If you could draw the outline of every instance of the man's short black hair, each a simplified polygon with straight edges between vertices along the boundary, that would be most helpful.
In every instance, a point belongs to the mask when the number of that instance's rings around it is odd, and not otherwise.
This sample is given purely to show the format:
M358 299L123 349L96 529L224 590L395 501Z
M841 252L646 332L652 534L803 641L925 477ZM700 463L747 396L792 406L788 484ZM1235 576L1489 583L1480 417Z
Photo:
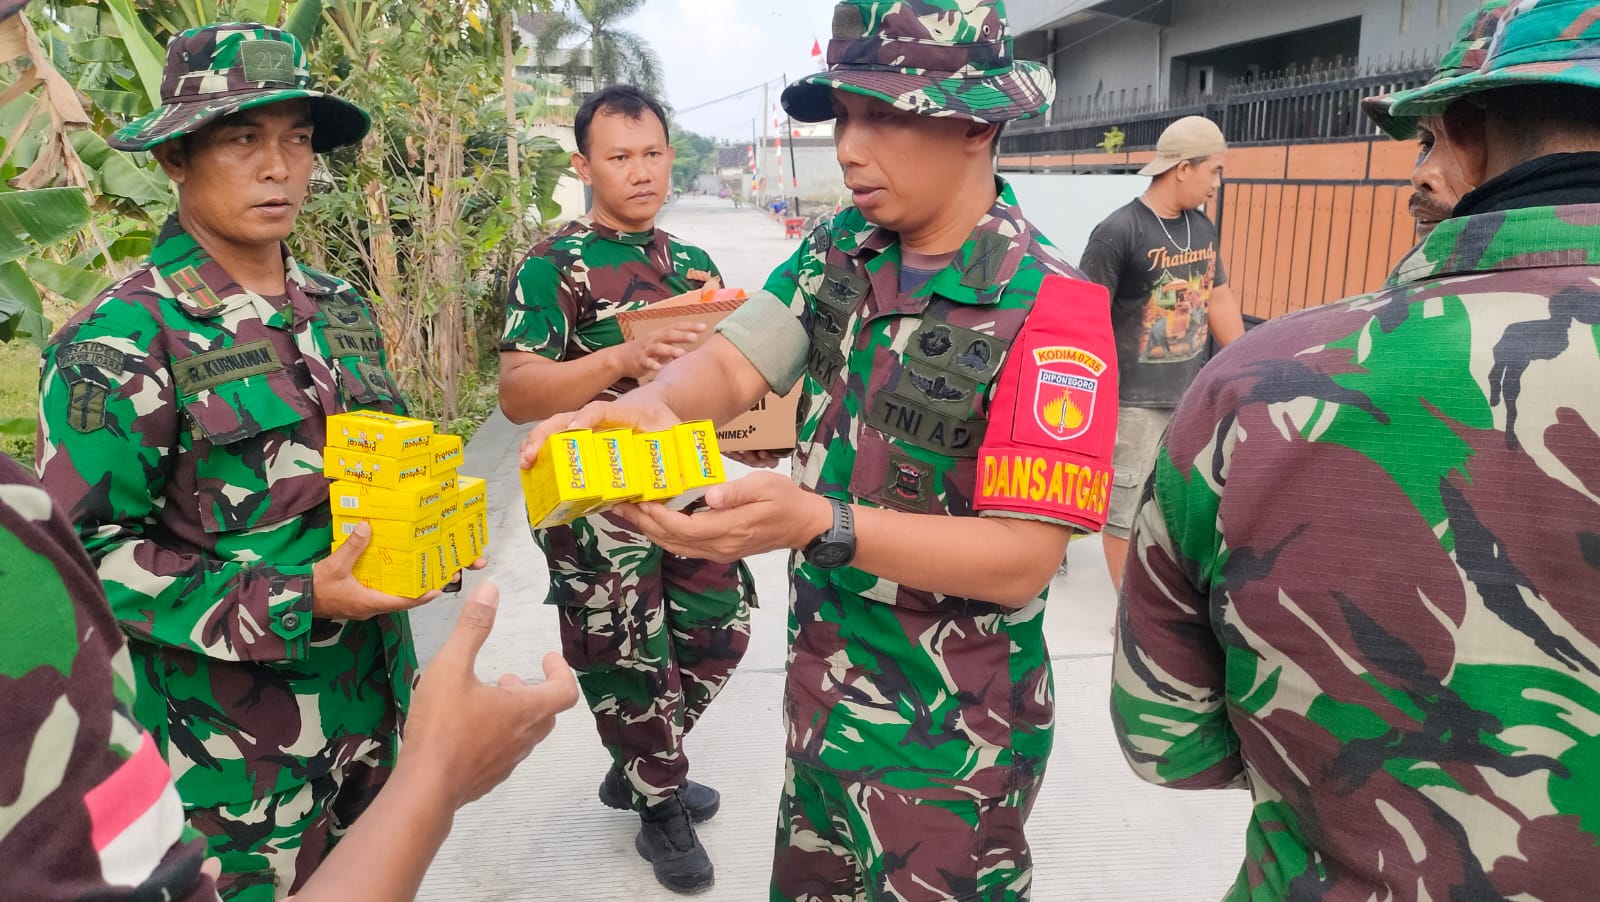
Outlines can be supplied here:
M588 141L589 128L594 116L602 112L609 114L624 116L631 120L640 120L647 112L654 115L661 124L664 136L670 138L665 109L658 100L633 85L620 84L606 87L588 96L579 108L575 118L574 128L576 141L579 152L587 156L589 148Z

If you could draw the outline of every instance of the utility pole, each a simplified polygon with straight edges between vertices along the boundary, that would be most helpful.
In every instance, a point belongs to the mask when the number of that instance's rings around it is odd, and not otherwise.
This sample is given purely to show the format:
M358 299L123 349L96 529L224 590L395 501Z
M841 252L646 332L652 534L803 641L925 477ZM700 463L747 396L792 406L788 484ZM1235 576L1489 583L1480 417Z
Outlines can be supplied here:
M761 178L757 205L763 208L766 204L765 177L766 170L765 159L768 149L767 134L770 105L770 80L763 84L763 102L761 110L761 142L757 157L758 174Z
M792 217L801 217L797 169L797 138L792 118L785 109L785 118L789 155L791 183L793 202L788 215ZM779 162L779 176L782 181L782 160L780 156ZM783 79L785 86L789 83L785 72Z

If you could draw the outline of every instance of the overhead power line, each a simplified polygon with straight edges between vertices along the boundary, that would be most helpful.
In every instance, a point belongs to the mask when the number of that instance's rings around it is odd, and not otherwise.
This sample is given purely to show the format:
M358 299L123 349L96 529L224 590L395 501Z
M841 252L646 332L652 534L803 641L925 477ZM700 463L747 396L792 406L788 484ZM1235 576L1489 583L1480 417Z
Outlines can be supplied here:
M1130 14L1119 17L1109 24L1071 43L1051 51L1046 56L1046 61L1065 51L1080 45L1108 31L1134 20L1139 16L1167 2L1167 0L1156 0Z
M677 115L681 115L696 111L726 101L740 98L748 94L774 83L782 83L783 79L779 77L769 79L731 94L674 111Z

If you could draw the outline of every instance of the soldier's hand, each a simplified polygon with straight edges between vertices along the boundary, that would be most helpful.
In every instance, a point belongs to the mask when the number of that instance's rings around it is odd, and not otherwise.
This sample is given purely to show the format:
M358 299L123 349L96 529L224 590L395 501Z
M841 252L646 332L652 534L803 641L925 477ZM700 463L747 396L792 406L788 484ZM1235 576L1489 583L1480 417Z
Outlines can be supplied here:
M832 525L832 507L822 496L803 490L788 477L763 471L708 489L704 498L709 509L690 514L673 511L661 503L625 504L612 508L658 545L679 556L729 562L775 549L801 548Z
M494 583L484 583L466 601L453 632L423 672L414 694L403 736L399 767L443 783L457 808L480 797L504 780L552 729L557 714L574 706L579 694L574 675L560 655L553 652L543 658L545 682L530 686L511 674L501 676L496 685L484 684L475 675L476 656L494 626L499 595Z
M557 413L540 422L525 438L520 449L519 465L522 470L530 469L549 437L559 432L580 428L625 427L640 431L655 431L675 426L682 420L665 404L631 392L614 401L598 401L590 403L574 413Z
M640 381L648 381L667 364L687 353L693 346L703 339L707 327L703 322L666 327L619 346L619 351L623 356L623 368L627 376Z
M326 558L314 564L312 612L316 618L363 620L382 614L406 610L422 605L440 596L439 590L414 598L407 598L379 592L362 585L353 575L354 564L371 543L371 527L362 522L344 543Z

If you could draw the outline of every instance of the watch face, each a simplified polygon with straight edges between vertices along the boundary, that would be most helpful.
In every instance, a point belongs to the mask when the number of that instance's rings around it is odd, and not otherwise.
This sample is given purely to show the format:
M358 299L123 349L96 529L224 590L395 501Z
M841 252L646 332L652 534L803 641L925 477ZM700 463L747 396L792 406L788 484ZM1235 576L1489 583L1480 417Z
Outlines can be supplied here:
M851 544L837 541L824 541L817 545L808 556L809 560L817 567L825 569L836 569L847 563L853 556L853 548Z

